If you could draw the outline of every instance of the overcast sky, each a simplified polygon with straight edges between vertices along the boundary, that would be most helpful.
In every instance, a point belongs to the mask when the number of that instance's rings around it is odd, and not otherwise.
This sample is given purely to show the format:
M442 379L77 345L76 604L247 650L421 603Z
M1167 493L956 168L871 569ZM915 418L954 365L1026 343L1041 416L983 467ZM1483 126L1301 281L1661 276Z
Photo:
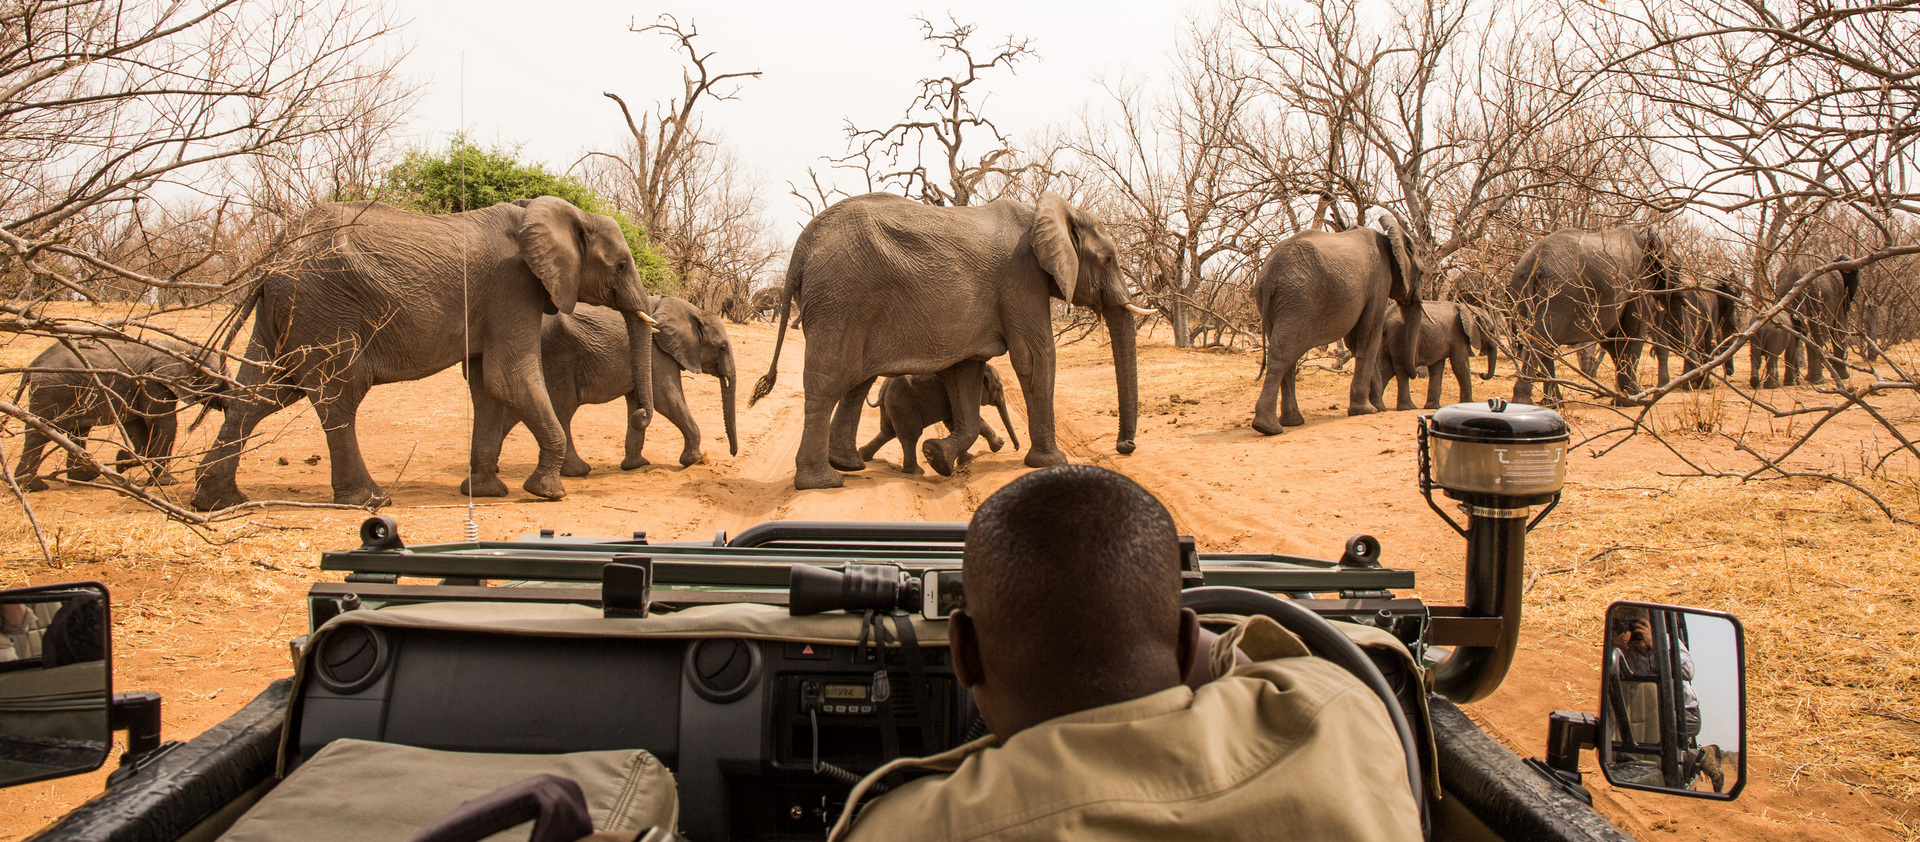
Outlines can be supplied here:
M948 14L979 27L972 45L993 46L1010 34L1032 38L1041 60L1021 63L1016 76L998 72L983 83L992 93L985 112L1016 140L1068 119L1103 94L1098 83L1124 76L1154 85L1167 79L1177 35L1199 2L1132 0L1063 3L1044 0L988 0L957 4L906 2L720 2L659 5L611 1L395 0L412 53L402 67L427 86L408 140L438 145L462 125L477 141L524 144L524 156L563 170L589 149L614 150L627 135L617 108L602 92L618 93L634 107L681 95L680 56L667 36L627 32L630 20L645 25L664 12L698 23L700 46L717 54L709 64L716 71L761 70L762 78L746 81L736 101L705 105L706 126L719 130L764 183L763 192L785 238L796 235L805 211L787 192L787 181L803 182L809 165L825 170L821 156L844 154L843 120L851 118L863 126L886 126L898 118L922 78L940 68L935 47L922 41L915 13L941 23Z

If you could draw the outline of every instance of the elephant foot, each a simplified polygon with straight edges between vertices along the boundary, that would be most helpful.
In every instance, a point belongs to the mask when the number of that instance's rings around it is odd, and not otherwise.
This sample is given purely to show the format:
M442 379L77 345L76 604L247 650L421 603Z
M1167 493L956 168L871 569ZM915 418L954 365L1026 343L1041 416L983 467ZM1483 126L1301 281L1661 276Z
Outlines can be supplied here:
M1780 388L1781 384L1778 380L1767 380L1761 388L1763 388L1771 390Z
M1043 468L1068 464L1069 460L1064 452L1057 449L1044 450L1037 448L1029 450L1024 462L1026 466L1033 468Z
M589 476L591 469L590 464L576 458L567 461L560 470L561 476L573 478Z
M1383 411L1382 408L1369 404L1354 404L1349 406L1348 413L1349 417L1373 414Z
M1133 453L1137 446L1134 440L1130 439L1120 439L1116 441L1116 451L1124 455Z
M1439 401L1431 401L1426 404L1424 408L1427 410L1437 410L1440 406ZM1463 402L1471 402L1471 399L1464 399Z
M916 463L904 464L899 469L901 473L915 476L924 475L924 470Z
M155 486L171 486L179 484L179 480L169 472L165 471L157 471L152 477L151 484Z
M43 480L37 476L21 484L24 490L30 492L36 492L48 490L49 485Z
M925 460L939 475L949 477L953 475L957 461L949 451L942 440L935 439L924 442L921 447L922 453Z
M1280 424L1285 427L1304 426L1304 415L1297 411L1281 415Z
M990 451L996 453L1002 450L1005 444L1003 440L997 439L993 439L988 442Z
M1612 398L1611 404L1616 407L1631 407L1643 405L1641 401L1638 401L1626 396Z
M873 461L877 453L878 447L873 448L863 448L858 451L860 457L863 463Z
M368 508L378 508L391 504L391 497L376 485L365 489L355 489L335 492L333 503L340 505L347 505Z
M507 495L508 490L504 483L495 475L475 475L469 480L463 480L460 485L459 492L462 496L485 497L503 497Z
M66 470L66 477L70 480L78 482L88 482L96 480L100 477L100 472L89 468L81 468L77 467Z
M683 451L679 458L679 464L683 467L689 467L705 460L705 453L701 450L696 448Z
M536 470L523 484L523 489L528 493L536 497L551 500L556 500L566 497L566 492L564 486L557 472Z
M838 471L826 466L822 466L813 469L803 468L797 468L794 481L794 487L798 490L833 488L844 487L844 478Z
M625 458L620 464L620 469L624 471L629 471L650 465L650 461L643 456L638 454L634 454Z
M248 499L231 481L223 486L202 482L197 487L190 504L195 511L205 512L228 508L246 503ZM42 482L41 487L46 487Z
M1415 405L1410 401L1405 401L1397 402L1395 411L1412 411L1416 409ZM1375 408L1379 411L1384 411L1384 408Z
M844 472L857 472L865 469L865 461L859 458L857 454L851 456L845 455L829 455L829 465L836 470Z
M1284 430L1283 424L1277 420L1256 417L1252 423L1252 428L1257 432L1263 435L1270 436L1282 434Z

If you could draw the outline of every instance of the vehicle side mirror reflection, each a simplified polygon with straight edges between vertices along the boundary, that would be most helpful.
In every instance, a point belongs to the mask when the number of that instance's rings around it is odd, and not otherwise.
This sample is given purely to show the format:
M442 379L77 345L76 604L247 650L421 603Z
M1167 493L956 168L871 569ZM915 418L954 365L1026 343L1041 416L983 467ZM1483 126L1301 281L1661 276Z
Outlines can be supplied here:
M1735 798L1745 783L1746 731L1743 631L1737 619L1725 613L1650 603L1616 602L1607 610L1600 713L1595 741L1603 774L1613 786L1724 800Z
M109 652L109 601L106 589L95 582L0 590L0 787L90 772L100 767L109 755L111 744L111 686Z

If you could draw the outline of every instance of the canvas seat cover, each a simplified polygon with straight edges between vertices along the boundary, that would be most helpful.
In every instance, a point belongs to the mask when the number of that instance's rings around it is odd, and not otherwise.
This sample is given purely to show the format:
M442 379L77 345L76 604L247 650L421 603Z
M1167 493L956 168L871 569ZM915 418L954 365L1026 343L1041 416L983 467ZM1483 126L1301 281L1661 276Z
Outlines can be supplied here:
M545 755L450 752L344 738L332 742L279 784L219 838L224 842L406 842L419 830L473 798L544 772L569 778L581 785L596 831L636 831L676 825L678 806L673 776L651 753L635 749ZM489 842L527 839L532 824L528 823L489 837Z

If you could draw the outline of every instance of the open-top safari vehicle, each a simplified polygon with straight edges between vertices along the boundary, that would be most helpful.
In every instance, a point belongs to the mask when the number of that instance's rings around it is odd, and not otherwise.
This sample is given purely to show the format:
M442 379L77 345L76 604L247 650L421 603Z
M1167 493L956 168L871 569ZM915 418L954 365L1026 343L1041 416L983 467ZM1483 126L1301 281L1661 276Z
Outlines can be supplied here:
M514 541L406 546L392 519L367 520L360 548L323 554L322 567L348 575L309 590L310 633L294 641L295 676L274 682L232 717L186 743L159 742L157 696L111 692L107 593L94 584L29 588L0 595L22 649L0 666L0 778L15 783L89 771L108 759L111 728L130 728L129 747L103 793L42 832L39 840L405 839L465 803L460 814L415 838L476 839L541 814L534 839L578 839L585 826L699 840L822 839L859 776L894 757L935 753L985 732L947 657L944 615L965 599L959 572L964 523L771 522L702 543L650 543L644 533L594 540L546 531ZM1568 429L1554 412L1494 401L1426 414L1419 424L1422 493L1453 524L1431 493L1438 488L1465 514L1466 604L1437 606L1391 594L1415 586L1413 572L1383 566L1379 543L1356 535L1334 561L1263 553L1205 553L1183 538L1184 601L1218 629L1255 614L1274 618L1316 654L1346 667L1384 699L1401 737L1407 765L1432 839L1620 839L1626 835L1590 808L1577 766L1582 747L1598 747L1602 768L1615 784L1730 799L1744 783L1744 699L1739 627L1729 616L1672 607L1617 604L1610 612L1600 715L1554 713L1545 759L1522 759L1483 733L1454 705L1490 695L1505 676L1518 644L1525 534L1559 500ZM490 801L468 800L532 778Z

